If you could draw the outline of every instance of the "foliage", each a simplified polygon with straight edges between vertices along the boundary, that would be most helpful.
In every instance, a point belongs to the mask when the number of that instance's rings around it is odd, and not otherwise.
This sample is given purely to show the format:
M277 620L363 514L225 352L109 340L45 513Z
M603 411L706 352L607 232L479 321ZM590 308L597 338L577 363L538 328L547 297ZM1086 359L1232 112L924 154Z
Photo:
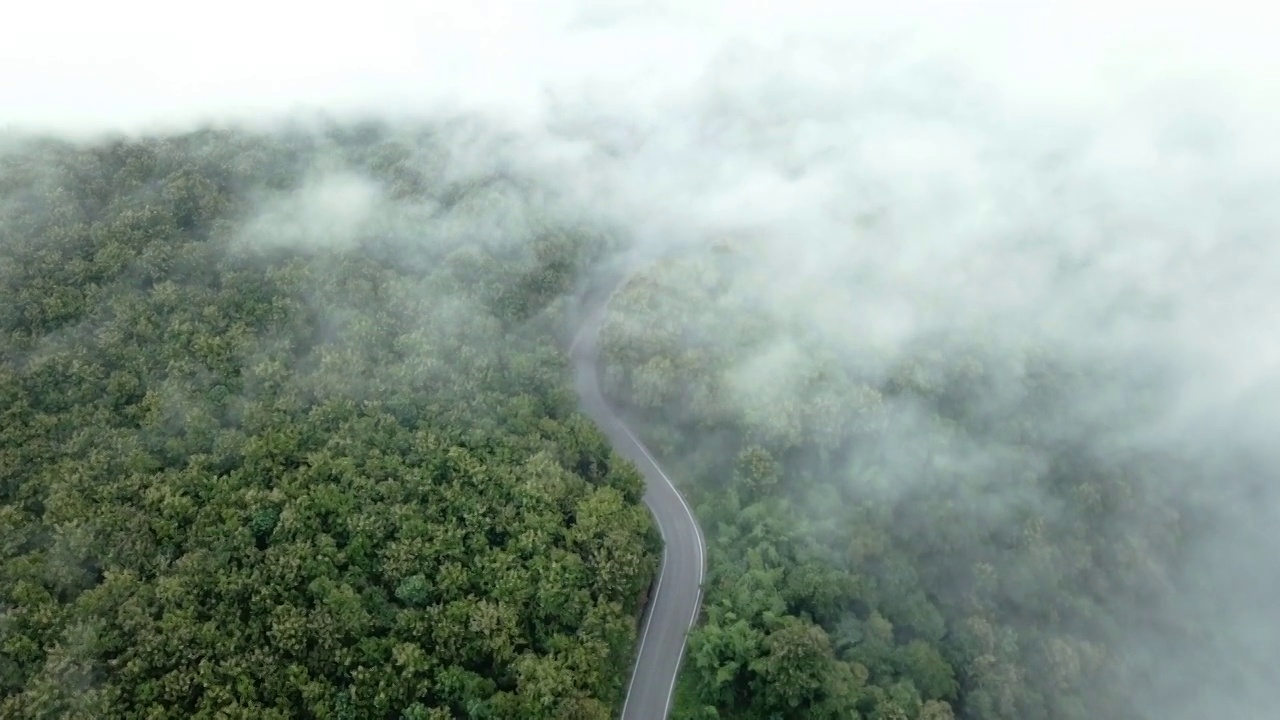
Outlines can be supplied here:
M565 362L552 343L566 291L603 246L596 237L541 222L515 182L453 161L448 128L411 134L366 126L262 135L225 130L79 146L40 140L0 158L0 548L0 717L159 718L171 717L608 718L634 647L637 602L655 570L659 543L640 501L642 479L573 408Z

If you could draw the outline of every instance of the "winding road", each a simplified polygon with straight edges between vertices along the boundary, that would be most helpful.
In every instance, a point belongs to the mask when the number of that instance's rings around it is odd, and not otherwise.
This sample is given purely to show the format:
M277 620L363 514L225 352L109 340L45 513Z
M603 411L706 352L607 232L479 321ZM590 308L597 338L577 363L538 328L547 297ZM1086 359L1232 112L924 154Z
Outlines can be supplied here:
M664 541L662 561L654 591L650 597L640 633L639 647L621 713L621 720L664 720L669 714L688 633L697 619L702 595L702 583L705 571L705 542L692 510L650 452L614 412L603 397L598 380L599 334L609 303L620 281L586 299L587 308L580 328L570 347L576 388L584 412L593 419L609 439L616 452L637 465L646 480L645 504L650 508Z

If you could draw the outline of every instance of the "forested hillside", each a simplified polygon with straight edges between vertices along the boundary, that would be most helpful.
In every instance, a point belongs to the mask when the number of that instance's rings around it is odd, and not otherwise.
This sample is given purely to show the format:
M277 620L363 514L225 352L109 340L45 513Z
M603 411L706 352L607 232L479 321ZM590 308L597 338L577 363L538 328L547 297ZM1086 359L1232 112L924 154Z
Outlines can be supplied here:
M636 612L656 568L659 541L640 502L642 479L574 409L564 357L554 343L574 279L606 246L595 236L546 223L518 182L497 170L465 124L408 134L371 126L258 133L212 130L177 136L74 145L45 139L10 143L0 166L0 718L84 718L609 718L634 650Z
M667 260L636 277L616 296L602 335L607 388L687 483L710 546L704 622L691 638L679 718L934 720L1084 720L1138 716L1133 681L1151 677L1152 658L1127 654L1115 638L1145 628L1166 638L1170 650L1211 639L1212 628L1172 622L1162 611L1180 541L1195 523L1155 487L1177 475L1169 459L1119 441L1160 402L1148 389L1154 369L1125 373L1122 365L1085 364L1039 335L963 326L894 346L876 343L876 333L852 320L826 333L783 294L820 291L783 282L752 242L743 239ZM801 305L840 318L834 295L827 305ZM1120 400L1112 406L1096 402L1103 392ZM1191 675L1208 676L1187 657Z

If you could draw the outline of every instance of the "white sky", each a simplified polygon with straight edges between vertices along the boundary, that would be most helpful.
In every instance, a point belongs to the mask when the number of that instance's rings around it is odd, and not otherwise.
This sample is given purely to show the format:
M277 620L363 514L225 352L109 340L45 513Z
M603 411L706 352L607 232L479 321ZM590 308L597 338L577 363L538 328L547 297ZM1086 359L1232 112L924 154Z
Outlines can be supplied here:
M421 111L440 99L529 118L541 105L545 88L572 96L588 81L605 82L617 101L648 102L689 82L727 41L746 38L766 43L796 36L843 38L861 45L909 37L939 56L960 56L1010 92L1062 102L1089 101L1101 76L1195 74L1263 89L1278 67L1266 33L1274 26L1265 2L1210 2L1025 2L910 0L892 2L837 1L590 0L368 0L358 3L227 0L209 3L177 3L157 1L14 0L0 15L0 124L66 130L130 129L206 117L253 117L303 106L340 110Z

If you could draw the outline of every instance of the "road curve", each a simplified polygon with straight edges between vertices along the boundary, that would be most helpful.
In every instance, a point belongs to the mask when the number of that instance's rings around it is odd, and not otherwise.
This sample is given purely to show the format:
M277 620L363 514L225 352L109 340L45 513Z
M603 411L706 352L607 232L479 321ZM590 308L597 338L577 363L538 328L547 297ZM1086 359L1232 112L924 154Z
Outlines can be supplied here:
M641 626L639 645L621 713L621 720L664 720L669 714L688 633L698 617L705 571L705 542L692 510L650 452L614 412L603 397L598 380L599 333L616 283L610 283L608 289L588 298L582 324L570 347L575 385L583 411L594 420L609 439L615 451L638 466L646 481L644 501L651 511L664 541L661 567Z

